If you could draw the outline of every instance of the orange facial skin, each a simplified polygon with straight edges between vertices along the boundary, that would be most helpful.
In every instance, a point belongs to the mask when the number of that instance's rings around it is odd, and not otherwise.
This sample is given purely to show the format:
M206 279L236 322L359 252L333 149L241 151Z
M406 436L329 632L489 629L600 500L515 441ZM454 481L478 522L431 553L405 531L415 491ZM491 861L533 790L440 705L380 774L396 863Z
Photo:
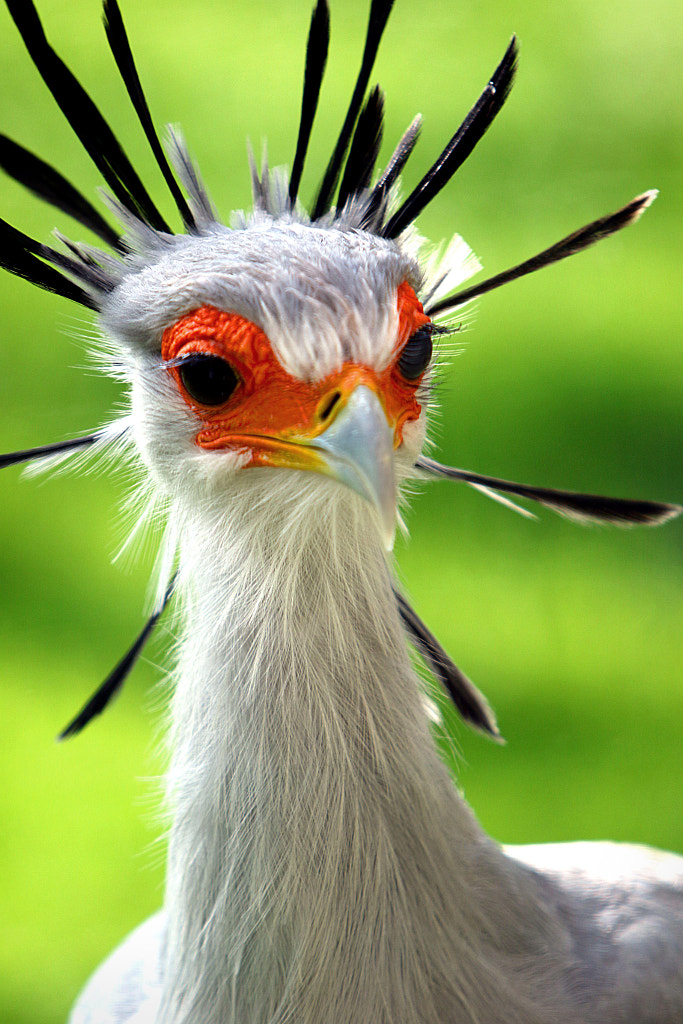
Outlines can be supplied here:
M366 365L350 363L319 381L307 382L291 376L276 359L269 340L261 329L243 317L208 306L201 307L183 317L164 332L161 353L165 362L195 353L221 357L229 363L239 378L239 384L226 402L218 407L199 404L185 390L177 367L168 368L176 380L180 393L202 424L196 436L197 446L209 450L232 448L250 451L248 466L285 465L295 468L309 467L318 458L310 449L302 451L302 443L309 443L329 426L327 414L336 400L342 402L360 384L366 385L377 394L394 433L394 448L402 443L404 424L419 417L422 408L415 397L420 380L406 381L396 367L396 360L405 344L415 331L429 320L412 288L404 281L397 290L398 332L392 362L381 373Z

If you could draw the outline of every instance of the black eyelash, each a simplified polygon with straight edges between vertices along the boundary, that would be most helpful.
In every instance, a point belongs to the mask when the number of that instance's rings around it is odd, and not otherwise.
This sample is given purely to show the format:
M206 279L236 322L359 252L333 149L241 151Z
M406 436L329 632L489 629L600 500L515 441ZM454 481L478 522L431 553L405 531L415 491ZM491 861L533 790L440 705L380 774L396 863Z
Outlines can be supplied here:
M445 327L431 323L427 323L418 328L406 343L397 361L398 369L406 380L415 381L425 373L433 358L433 339L435 335L452 333L452 328Z
M429 330L433 340L435 339L429 371L417 385L415 396L420 405L428 405L433 399L435 394L440 394L448 390L446 367L443 363L438 338L461 333L465 326L460 322L449 325L439 325L432 323L423 326L420 330Z

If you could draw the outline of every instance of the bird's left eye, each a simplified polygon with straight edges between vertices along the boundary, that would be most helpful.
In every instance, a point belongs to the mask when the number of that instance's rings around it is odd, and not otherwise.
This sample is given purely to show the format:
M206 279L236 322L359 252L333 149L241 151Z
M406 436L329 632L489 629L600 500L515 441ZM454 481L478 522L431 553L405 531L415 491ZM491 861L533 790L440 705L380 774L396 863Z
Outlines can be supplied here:
M222 405L231 395L239 382L237 374L226 360L219 357L206 354L198 354L190 356L181 363L178 370L183 386L192 399L203 405L212 406Z
M400 371L404 378L411 381L416 380L421 377L426 370L431 360L433 347L432 342L432 325L428 324L419 328L407 341L398 359L397 364Z

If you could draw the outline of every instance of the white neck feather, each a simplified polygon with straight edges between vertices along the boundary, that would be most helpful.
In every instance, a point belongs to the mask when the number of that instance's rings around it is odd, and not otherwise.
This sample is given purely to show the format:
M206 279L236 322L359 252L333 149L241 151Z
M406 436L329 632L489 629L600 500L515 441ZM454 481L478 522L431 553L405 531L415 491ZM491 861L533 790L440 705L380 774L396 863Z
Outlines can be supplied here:
M169 922L165 991L158 1019L166 1024L383 1024L549 1020L546 1006L529 1005L513 953L535 957L537 980L554 925L537 910L533 937L521 929L518 900L534 901L533 884L484 837L438 757L426 724L419 685L409 660L384 555L366 503L318 475L283 471L275 489L272 469L240 474L239 491L228 502L222 494L191 532L180 509L187 619L173 707L172 754L169 789L173 812L166 899ZM546 997L557 1006L557 995L547 984Z

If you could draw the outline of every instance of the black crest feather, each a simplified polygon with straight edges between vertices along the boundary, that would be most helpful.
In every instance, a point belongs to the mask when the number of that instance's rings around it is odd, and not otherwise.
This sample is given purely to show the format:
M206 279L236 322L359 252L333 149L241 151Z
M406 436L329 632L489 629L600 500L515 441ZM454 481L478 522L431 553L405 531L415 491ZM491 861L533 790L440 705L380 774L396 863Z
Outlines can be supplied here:
M51 263L89 286L97 292L103 295L112 291L116 283L108 273L92 258L81 256L77 246L70 247L77 257L65 254L45 245L41 245L38 252Z
M358 120L346 164L338 196L338 208L341 209L352 195L365 189L369 186L380 149L383 130L384 97L379 87L375 87L371 92Z
M522 484L443 465L422 455L416 462L416 467L431 476L439 476L465 482L475 487L508 493L537 502L561 514L584 521L601 521L623 526L644 525L658 525L679 515L683 510L680 505L643 500L621 499Z
M326 64L329 44L329 12L326 0L318 0L312 15L307 45L301 113L297 142L289 186L289 197L291 205L295 203L298 193L312 128L316 113Z
M403 169L418 139L423 119L418 115L413 120L400 139L385 169L376 183L368 198L362 222L362 227L368 230L378 231L381 226L386 209L388 196L391 188Z
M491 738L501 743L502 739L494 714L485 697L453 662L436 638L417 614L402 593L394 588L395 595L403 624L410 638L436 677L441 683L464 721L470 726L483 732Z
M176 584L175 575L169 584L160 604L149 618L138 636L127 652L68 725L59 734L58 739L63 740L80 733L90 721L102 713L119 692L136 663L174 591Z
M0 166L8 175L38 196L77 221L100 238L114 249L121 249L121 243L118 234L106 221L96 209L74 186L50 165L5 135L0 135Z
M393 6L393 0L372 0L362 62L346 117L332 155L325 172L312 213L312 220L318 219L330 208L343 163L363 102L369 80L383 33Z
M381 233L388 238L395 238L410 224L441 190L464 162L487 130L507 99L513 82L517 58L517 44L514 36L501 61L480 97L437 160L389 221Z
M379 192L386 193L391 187L401 173L418 140L422 124L422 117L418 114L405 131L395 149L385 169L382 173L373 190L373 194Z
M93 310L97 310L97 303L87 292L57 270L44 262L45 257L59 262L66 258L24 234L0 218L0 263L1 267L43 289L60 295Z
M417 115L405 131L398 143L385 169L378 180L374 191L388 191L401 173L418 140L422 124L422 115Z
M614 213L601 217L569 235L535 256L503 272L429 305L426 309L428 315L433 316L458 307L478 296L579 252L636 221L655 199L658 194L656 190L651 190L636 197Z
M111 129L88 94L48 42L32 0L6 0L8 8L36 67L73 130L119 201L131 212L155 229L170 233L170 229L156 207Z
M88 447L100 439L98 432L93 434L37 447L0 455L0 468L32 461L53 455L57 455Z
M105 29L111 50L133 106L158 165L175 202L184 224L189 230L195 227L195 221L162 148L151 117L149 108L140 81L117 0L105 0L104 9Z

